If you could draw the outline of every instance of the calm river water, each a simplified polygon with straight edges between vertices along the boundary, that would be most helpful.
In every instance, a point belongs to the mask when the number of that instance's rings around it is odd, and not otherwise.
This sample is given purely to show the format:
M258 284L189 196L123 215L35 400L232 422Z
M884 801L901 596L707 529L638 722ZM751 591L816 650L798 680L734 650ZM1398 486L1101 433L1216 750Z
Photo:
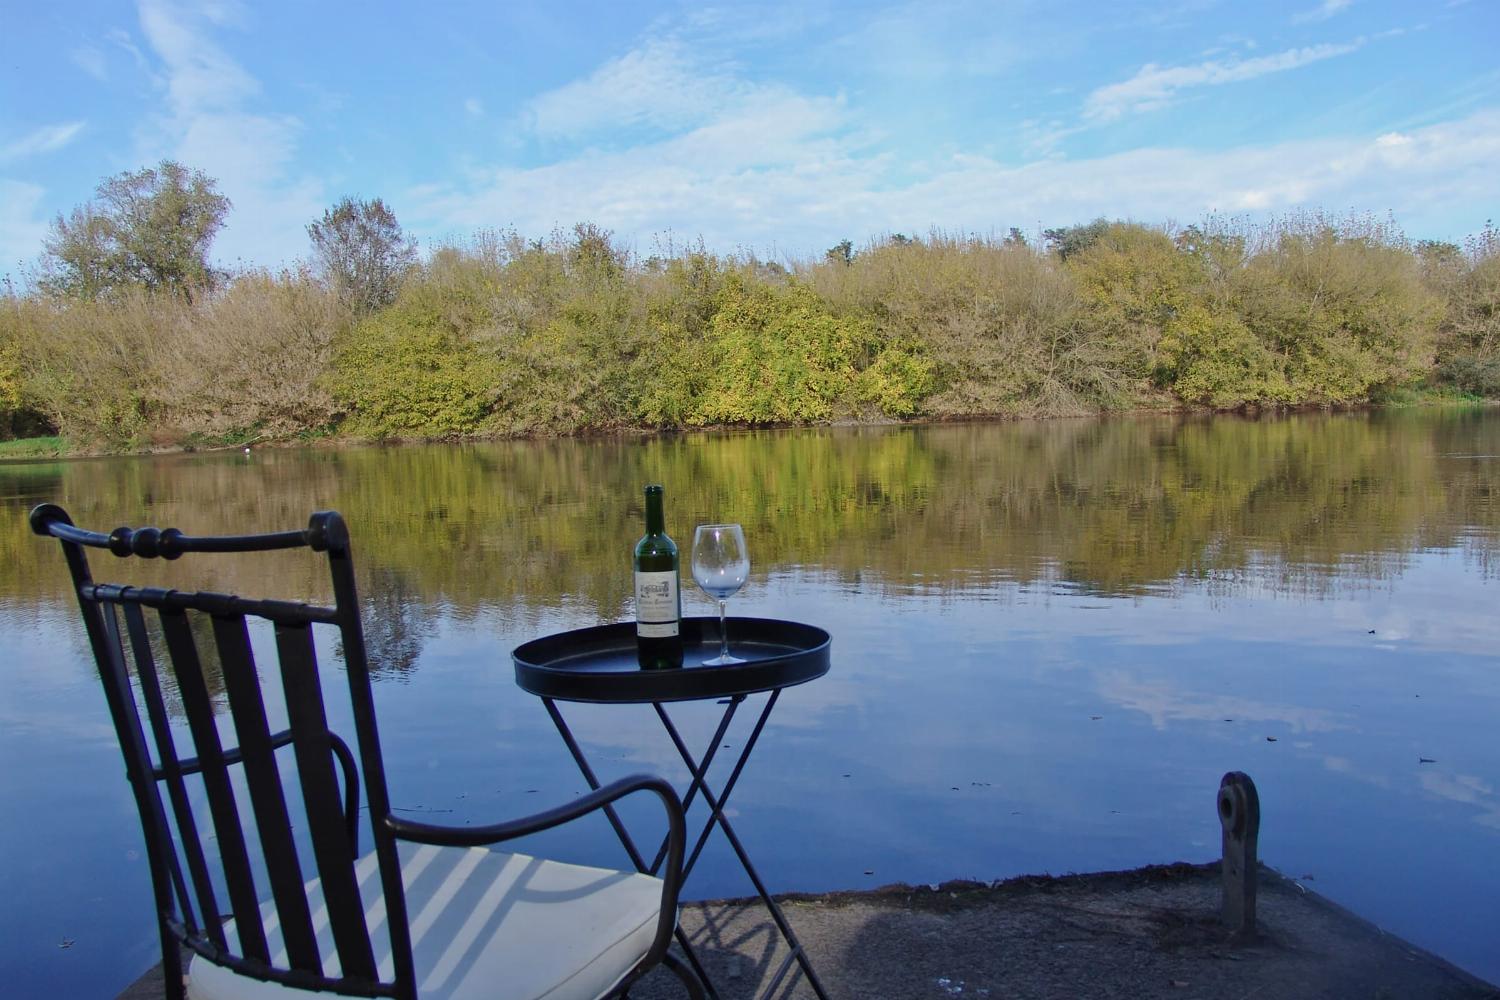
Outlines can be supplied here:
M312 509L339 508L351 523L379 681L376 694L395 805L450 822L493 822L569 796L584 787L538 702L514 687L509 649L536 635L629 617L629 550L641 532L641 485L665 483L668 527L686 550L696 521L743 522L755 565L730 613L808 620L834 635L832 672L785 694L731 804L738 831L774 890L813 890L1091 870L1218 856L1217 783L1225 770L1246 770L1261 789L1263 860L1370 919L1493 981L1500 981L1500 736L1500 413L1442 410L1262 419L1143 419L697 435L630 442L555 442L238 453L0 466L0 860L0 983L15 997L111 995L156 961L149 883L134 810L57 547L29 535L23 516L37 501L58 500L86 527L151 523L203 534L300 527ZM574 712L574 730L609 777L642 769L682 773L647 708ZM207 587L246 594L327 598L319 567L305 555L274 555L271 567L212 560ZM746 894L751 888L717 838L688 886L693 897ZM625 865L606 828L584 827L551 842L571 860ZM716 707L683 709L698 743L708 738ZM711 603L689 588L684 611L707 615ZM99 555L95 575L110 580L113 558Z

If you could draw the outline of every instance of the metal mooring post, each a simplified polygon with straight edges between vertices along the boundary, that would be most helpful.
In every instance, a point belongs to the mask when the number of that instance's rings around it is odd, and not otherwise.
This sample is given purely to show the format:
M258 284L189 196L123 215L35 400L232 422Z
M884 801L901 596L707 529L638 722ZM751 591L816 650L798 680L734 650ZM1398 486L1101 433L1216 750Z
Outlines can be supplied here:
M1221 918L1235 940L1253 939L1256 933L1256 904L1258 869L1257 843L1261 816L1257 790L1249 776L1241 772L1229 772L1222 777L1218 793L1217 805L1222 828L1222 880L1223 892Z

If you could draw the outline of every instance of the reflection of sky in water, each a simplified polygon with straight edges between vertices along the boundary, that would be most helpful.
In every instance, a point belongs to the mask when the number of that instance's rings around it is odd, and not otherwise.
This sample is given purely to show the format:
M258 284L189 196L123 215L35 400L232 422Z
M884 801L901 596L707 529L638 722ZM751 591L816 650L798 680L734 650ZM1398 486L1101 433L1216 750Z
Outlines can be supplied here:
M1329 525L1310 572L1307 537L1320 538L1330 505L1276 522L1302 545L1300 562L1248 513L1238 521L1250 537L1204 534L1171 575L1083 585L1075 568L1022 538L1002 566L973 553L913 554L913 573L860 571L859 546L892 551L889 537L833 538L832 551L791 549L757 566L729 612L816 622L834 635L832 672L785 694L730 804L736 827L773 890L804 890L1102 869L1216 857L1220 834L1213 803L1221 774L1244 769L1258 782L1263 806L1262 858L1370 919L1492 980L1500 980L1491 934L1500 923L1500 745L1492 733L1500 702L1500 615L1495 615L1494 510L1486 499L1449 511L1439 546L1419 542L1428 527L1409 517L1384 538L1354 519ZM71 604L0 601L7 653L0 663L1 887L14 900L0 915L3 975L26 994L101 995L121 987L155 958L148 883L133 806ZM409 668L382 679L376 695L395 806L434 820L483 822L532 810L583 787L538 701L514 688L508 650L523 640L600 620L597 601L569 594L523 603L482 600L430 567L451 591L424 588L384 565L366 584L366 601ZM649 708L565 708L603 778L641 770L683 771ZM552 853L588 863L624 864L603 821L566 829L547 842ZM689 883L690 896L743 895L751 888L717 837ZM686 705L672 710L696 750L711 733L718 707ZM751 703L725 739L720 782L754 719ZM1439 477L1400 488L1435 505L1453 488ZM712 614L711 602L690 587L683 592L687 614ZM471 526L456 503L441 515L457 534ZM1097 530L1127 537L1141 525L1127 519ZM977 526L956 526L965 544L987 545ZM492 548L498 536L475 531L468 544ZM654 814L648 802L626 812L644 823ZM771 542L750 532L751 560ZM315 502L354 503L330 489ZM544 539L525 558L547 561ZM619 535L618 516L594 530ZM365 456L320 456L323 466ZM564 491L558 509L579 510Z

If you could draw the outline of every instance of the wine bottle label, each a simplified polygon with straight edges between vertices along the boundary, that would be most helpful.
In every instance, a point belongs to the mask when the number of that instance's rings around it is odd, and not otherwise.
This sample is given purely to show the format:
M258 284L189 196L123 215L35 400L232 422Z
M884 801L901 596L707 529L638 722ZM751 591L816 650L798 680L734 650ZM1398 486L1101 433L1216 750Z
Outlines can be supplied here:
M678 573L671 571L657 572L636 572L634 576L635 584L637 635L646 638L667 638L679 635Z

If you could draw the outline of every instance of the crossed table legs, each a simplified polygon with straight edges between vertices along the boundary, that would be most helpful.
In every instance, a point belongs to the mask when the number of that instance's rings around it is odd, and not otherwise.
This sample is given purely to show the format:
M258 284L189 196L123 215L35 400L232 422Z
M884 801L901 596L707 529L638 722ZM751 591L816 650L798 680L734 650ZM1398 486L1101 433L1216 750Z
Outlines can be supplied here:
M770 981L763 997L773 996L795 960L818 998L827 1000L827 996L803 948L775 900L770 895L723 810L778 699L781 689L773 689L720 794L716 795L706 781L707 773L733 718L746 695L735 695L719 703L728 705L701 762L696 761L661 702L651 703L666 731L693 777L682 803L686 812L700 791L711 812L684 863L683 883L694 867L715 825L723 832L790 950ZM601 785L552 698L543 696L542 701L591 790ZM665 839L649 866L624 827L612 805L604 811L637 870L655 875L667 853ZM685 932L679 926L675 936L695 972L705 984L710 996L717 999L717 992L690 945Z

